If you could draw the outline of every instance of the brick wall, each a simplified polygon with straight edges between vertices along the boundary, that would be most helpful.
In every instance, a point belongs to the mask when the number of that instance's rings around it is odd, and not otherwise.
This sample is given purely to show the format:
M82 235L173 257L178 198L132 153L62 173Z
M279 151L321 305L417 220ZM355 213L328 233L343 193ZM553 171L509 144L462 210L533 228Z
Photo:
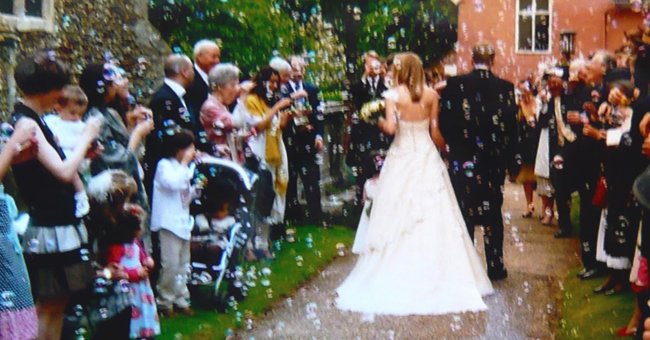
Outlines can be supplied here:
M505 78L514 81L524 78L531 70L535 71L539 62L546 58L560 58L559 41L560 32L564 30L576 31L576 53L586 55L598 49L614 50L622 44L623 32L642 23L642 15L626 10L616 9L612 0L552 0L551 38L552 52L547 54L516 53L515 48L516 10L517 0L463 0L459 5L459 19L458 34L459 48L456 60L460 72L471 69L471 47L481 39L492 42L497 49L495 72Z

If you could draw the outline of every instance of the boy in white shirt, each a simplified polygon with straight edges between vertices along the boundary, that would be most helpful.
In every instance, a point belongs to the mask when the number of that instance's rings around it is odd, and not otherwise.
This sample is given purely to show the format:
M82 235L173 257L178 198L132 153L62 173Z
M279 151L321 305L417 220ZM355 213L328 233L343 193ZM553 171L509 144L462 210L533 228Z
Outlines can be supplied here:
M164 157L158 162L154 178L153 188L151 218L151 230L159 233L161 256L161 269L157 284L158 292L157 304L160 314L165 317L170 317L176 312L187 315L192 315L189 292L186 285L187 279L187 272L190 261L190 239L193 226L193 220L190 214L189 206L192 199L192 188L190 182L193 176L194 166L190 165L196 155L193 133L174 125L161 131L162 137Z

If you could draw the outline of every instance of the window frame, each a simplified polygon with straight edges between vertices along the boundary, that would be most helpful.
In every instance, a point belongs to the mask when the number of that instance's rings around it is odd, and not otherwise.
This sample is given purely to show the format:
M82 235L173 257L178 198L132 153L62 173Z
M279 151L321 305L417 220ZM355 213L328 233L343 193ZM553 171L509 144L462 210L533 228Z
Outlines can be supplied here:
M54 0L42 0L41 17L29 16L24 14L26 10L25 0L14 0L13 9L13 14L0 13L0 27L8 27L19 32L25 32L42 31L51 33L54 32L54 15L55 11L54 6Z
M531 0L532 6L531 11L521 11L520 6L521 0L516 0L515 9L516 10L515 17L515 32L514 36L515 42L515 53L523 55L548 55L552 54L553 48L553 8L554 0L548 0L548 10L537 10L537 0ZM519 18L527 14L532 19L532 27L533 49L535 44L534 40L536 33L536 28L535 26L536 16L544 14L548 16L549 27L548 38L548 48L545 50L539 50L531 49L533 50L520 49L519 43L520 33Z

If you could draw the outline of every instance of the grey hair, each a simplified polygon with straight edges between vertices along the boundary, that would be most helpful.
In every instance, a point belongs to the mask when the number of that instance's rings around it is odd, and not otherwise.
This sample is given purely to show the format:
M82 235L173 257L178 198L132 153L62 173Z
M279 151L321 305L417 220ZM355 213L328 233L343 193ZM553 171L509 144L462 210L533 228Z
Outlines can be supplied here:
M593 54L592 59L592 60L597 61L604 67L605 71L606 72L608 72L612 69L616 67L616 60L613 54L610 52L606 50L598 50Z
M291 65L285 60L279 57L275 57L269 62L269 66L278 72L287 71L291 71Z
M186 55L180 54L171 54L165 59L164 64L164 73L166 78L171 78L179 74L187 68L192 66L192 62Z
M230 63L220 63L211 69L208 75L209 84L212 89L227 85L229 83L234 80L239 80L240 69L234 65Z
M193 50L193 55L194 59L203 52L204 49L209 48L215 47L220 49L219 45L215 42L211 40L206 39L202 39L195 43Z

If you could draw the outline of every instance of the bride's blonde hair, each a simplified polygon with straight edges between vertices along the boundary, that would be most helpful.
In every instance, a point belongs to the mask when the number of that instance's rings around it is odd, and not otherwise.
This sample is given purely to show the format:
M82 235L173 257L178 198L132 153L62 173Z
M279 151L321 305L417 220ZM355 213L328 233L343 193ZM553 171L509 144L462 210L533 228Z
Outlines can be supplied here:
M393 62L394 79L397 85L404 85L407 87L413 102L419 102L423 95L425 76L421 59L415 54L411 52L404 52L396 55Z

